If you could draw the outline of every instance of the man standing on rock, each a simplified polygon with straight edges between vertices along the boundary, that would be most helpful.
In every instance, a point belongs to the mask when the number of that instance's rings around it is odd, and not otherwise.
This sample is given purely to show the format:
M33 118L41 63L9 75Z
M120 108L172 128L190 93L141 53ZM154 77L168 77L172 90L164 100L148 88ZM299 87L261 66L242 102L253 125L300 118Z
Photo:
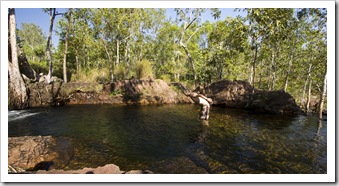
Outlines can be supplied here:
M211 104L213 104L213 102L211 98L207 98L207 97L201 94L194 92L188 91L190 92L184 91L184 93L186 96L190 96L190 97L194 102L199 104L201 105L200 114L200 119L203 120L208 120L209 118L210 103Z

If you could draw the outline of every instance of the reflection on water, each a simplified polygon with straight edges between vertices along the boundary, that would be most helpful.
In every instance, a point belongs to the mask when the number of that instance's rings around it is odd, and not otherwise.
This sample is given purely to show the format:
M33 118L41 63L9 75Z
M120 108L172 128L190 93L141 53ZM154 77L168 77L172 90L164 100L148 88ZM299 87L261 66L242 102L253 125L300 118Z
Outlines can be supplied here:
M157 173L282 173L327 173L327 166L327 122L310 116L284 116L260 115L252 114L247 111L217 107L212 107L210 119L206 121L198 120L199 107L195 105L132 106L90 105L78 105L30 110L29 114L39 113L28 117L9 119L9 136L38 135L51 135L57 137L68 137L73 139L74 149L73 159L65 169L78 169L86 167L96 167L111 163L118 165L121 170L147 169Z

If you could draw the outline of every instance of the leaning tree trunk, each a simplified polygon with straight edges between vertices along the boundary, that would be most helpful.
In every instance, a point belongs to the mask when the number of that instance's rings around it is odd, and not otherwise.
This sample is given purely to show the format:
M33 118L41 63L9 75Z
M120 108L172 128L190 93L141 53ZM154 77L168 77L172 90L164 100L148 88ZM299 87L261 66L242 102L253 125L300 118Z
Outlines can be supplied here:
M322 115L324 102L327 90L327 71L324 78L324 80L322 90L322 94L320 98L319 104L318 115L320 119L322 119Z
M190 36L185 43L186 43L186 46L183 42L183 38L188 28L196 21L197 17L196 17L189 23L185 22L183 30L182 30L179 42L179 44L184 50L187 56L189 61L191 64L194 77L194 84L196 87L197 79L197 73L195 67L194 61L187 48L187 45L191 38L196 34L199 29L196 29Z
M53 25L56 14L56 8L50 8L49 13L50 17L50 21L49 34L47 42L46 51L47 60L49 63L49 71L47 77L47 83L50 83L52 78L53 69L52 60L52 55L51 51L52 45L52 37Z
M194 61L188 50L186 46L181 42L180 44L181 46L184 50L189 60L189 61L191 64L194 77L194 83L196 83L197 79L197 73L196 73Z
M9 93L9 108L12 109L23 109L27 107L28 107L28 95L26 86L19 69L18 56L17 50L16 35L16 29L15 12L14 8L10 8L9 11L9 35L10 43L9 51L11 52L9 57L8 70L9 75L8 73L9 79L8 78L9 85L8 83L9 90L8 95Z

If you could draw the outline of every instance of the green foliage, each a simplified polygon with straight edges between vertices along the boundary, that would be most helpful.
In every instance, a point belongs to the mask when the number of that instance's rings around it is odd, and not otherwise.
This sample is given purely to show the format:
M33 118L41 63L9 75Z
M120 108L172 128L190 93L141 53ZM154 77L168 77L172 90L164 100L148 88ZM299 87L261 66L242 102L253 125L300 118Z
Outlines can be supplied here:
M40 62L32 61L28 62L30 63L31 67L35 70L37 74L44 73L42 74L47 74L48 72L48 63L44 61Z
M108 95L111 97L116 96L120 94L121 94L120 90L116 90L112 92Z

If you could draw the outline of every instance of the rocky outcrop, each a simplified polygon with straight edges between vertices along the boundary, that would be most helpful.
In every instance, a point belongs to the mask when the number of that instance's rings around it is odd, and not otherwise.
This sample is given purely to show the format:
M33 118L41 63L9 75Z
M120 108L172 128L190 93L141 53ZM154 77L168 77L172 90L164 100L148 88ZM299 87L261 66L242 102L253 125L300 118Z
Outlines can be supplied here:
M118 95L122 96L123 102L127 104L159 104L180 103L189 103L192 101L187 97L182 95L180 91L173 88L168 85L165 81L157 79L155 80L142 80L134 79L132 80L128 80L117 82L111 84L111 92L115 93Z
M62 168L66 167L72 159L73 153L73 148L70 139L62 138L56 138L49 136L25 136L21 137L9 137L8 146L8 172L14 174L12 173L41 174L151 174L154 172L147 170L139 170L121 171L119 167L113 164L109 164L95 168L85 168L77 170L63 170Z
M249 94L252 92L253 88L250 84L244 81L233 81L226 80L217 82L211 84L205 88L197 88L196 91L199 91L203 93L208 97L212 98L215 105L226 105L227 107L238 108L243 108L247 105L249 100L248 99Z
M42 80L43 81L30 83L28 84L29 94L29 103L30 107L37 107L52 106L61 104L64 102L64 98L60 97L59 93L62 85L62 81L58 80L51 82L53 83L47 84Z
M49 106L66 104L136 104L140 105L155 104L188 103L192 102L189 98L185 96L177 89L168 85L167 83L162 80L142 80L134 79L132 80L127 80L115 82L109 84L87 83L77 83L71 82L66 84L61 81L55 81L50 84L46 84L44 81L32 83L29 84L30 96L30 107Z
M279 114L303 114L303 112L296 103L293 97L289 94L283 91L267 91L253 90L253 88L248 82L242 81L232 81L226 80L213 83L204 89L200 89L200 91L205 93L207 97L211 97L215 105L224 105L228 107L245 109L260 113Z
M21 172L20 170L47 170L53 167L57 168L61 168L68 164L71 159L73 154L73 150L70 139L62 138L54 138L50 136L24 136L22 137L10 137L8 140L8 161L9 169L13 169L13 173L14 171Z

